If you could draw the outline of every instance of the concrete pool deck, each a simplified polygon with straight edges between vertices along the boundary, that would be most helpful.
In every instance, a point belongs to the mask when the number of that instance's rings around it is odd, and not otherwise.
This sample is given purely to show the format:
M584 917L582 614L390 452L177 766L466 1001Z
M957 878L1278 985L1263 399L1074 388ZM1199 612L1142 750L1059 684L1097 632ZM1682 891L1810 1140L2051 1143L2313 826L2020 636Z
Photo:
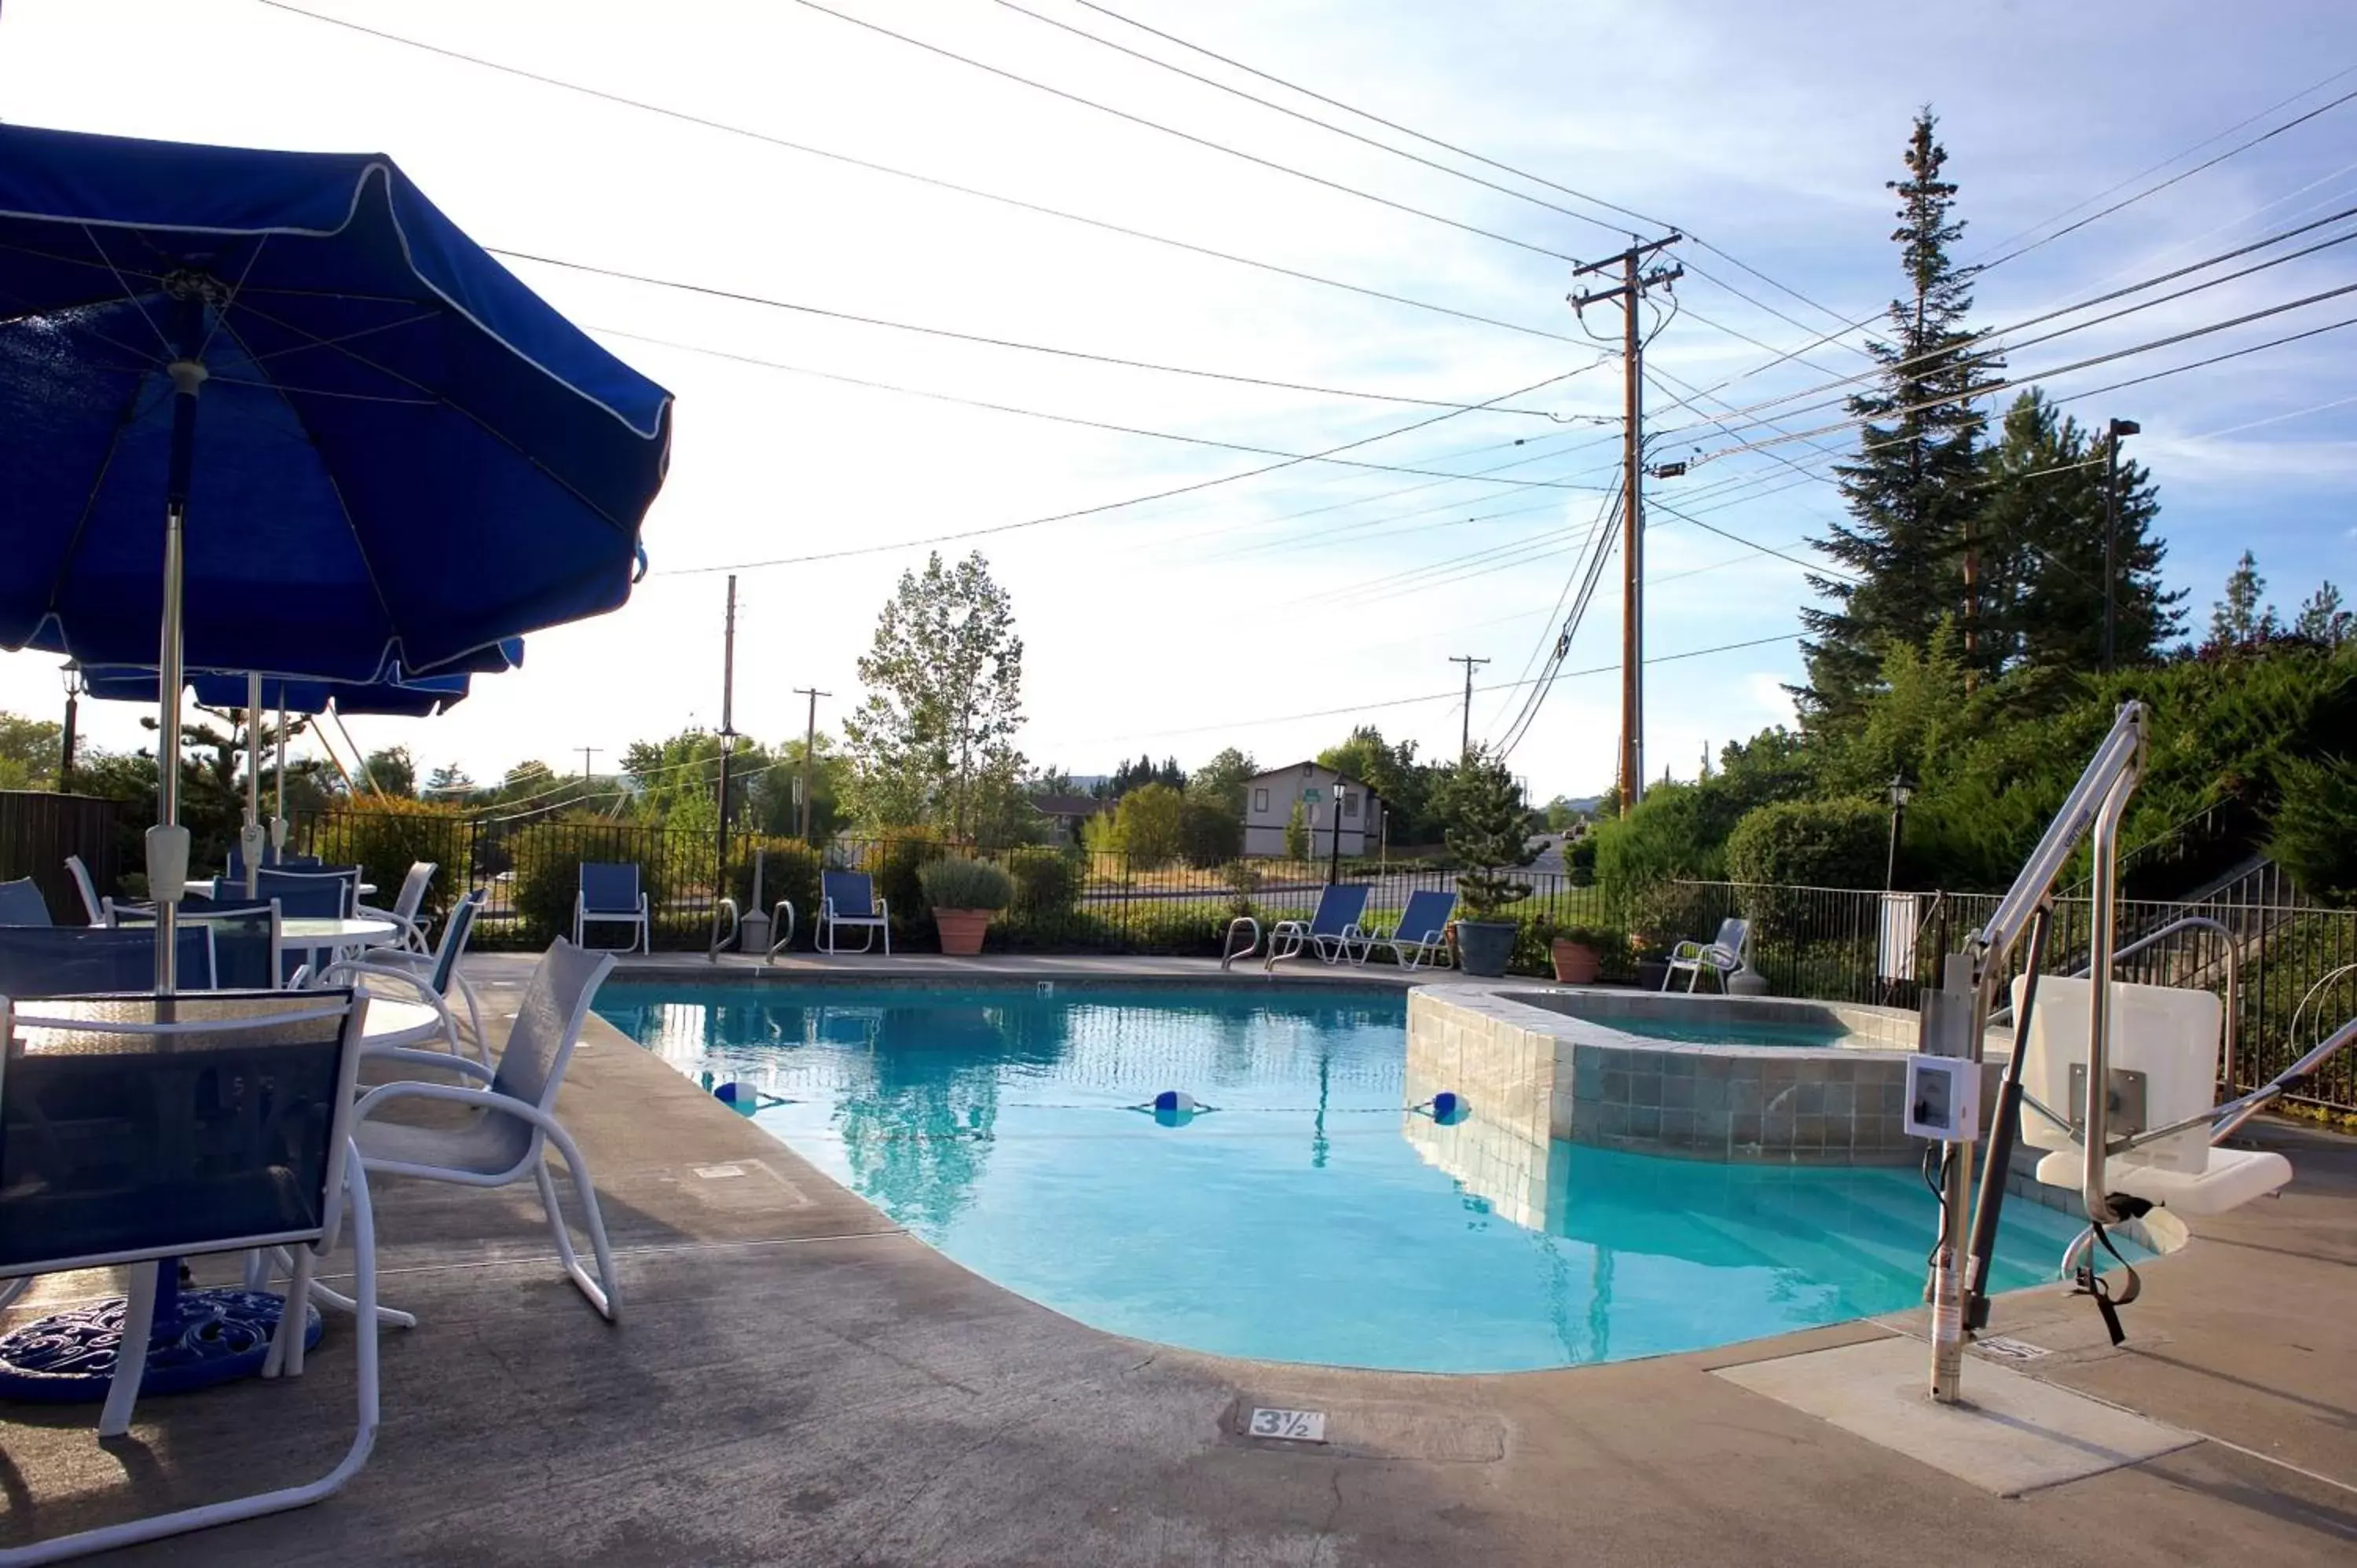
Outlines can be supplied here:
M743 1564L1483 1564L2345 1563L2357 1544L2357 1144L2283 1122L2254 1125L2298 1171L2284 1197L2195 1226L2193 1245L2151 1263L2122 1349L2108 1347L2091 1306L2048 1288L2000 1299L1995 1329L2050 1352L2017 1369L2199 1434L2202 1441L2153 1459L2007 1500L1710 1373L1713 1369L1886 1337L1909 1326L1861 1323L1663 1359L1508 1376L1415 1376L1227 1360L1106 1336L1008 1294L930 1250L603 1024L593 1022L560 1106L592 1165L619 1254L621 1323L600 1323L562 1278L529 1196L385 1181L377 1194L385 1296L423 1321L384 1338L384 1423L371 1463L342 1495L313 1509L121 1554L122 1563ZM0 1544L317 1474L350 1430L350 1325L335 1320L304 1379L144 1402L130 1440L101 1447L87 1408L0 1412ZM1206 961L903 960L889 967L1010 978L1217 976ZM1324 1410L1330 1443L1312 1448L1241 1436L1237 1414L1256 1405ZM530 961L470 960L496 1014ZM38 1303L98 1294L106 1282L86 1274L41 1281Z

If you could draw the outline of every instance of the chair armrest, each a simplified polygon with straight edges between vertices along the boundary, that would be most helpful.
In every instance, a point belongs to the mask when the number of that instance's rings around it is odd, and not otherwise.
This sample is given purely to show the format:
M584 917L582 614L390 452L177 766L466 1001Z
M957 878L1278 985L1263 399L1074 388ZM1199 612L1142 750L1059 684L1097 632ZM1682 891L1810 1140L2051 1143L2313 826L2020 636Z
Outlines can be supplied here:
M874 901L874 913L877 919L888 921L888 900L879 895Z
M440 1010L444 1007L444 1000L421 975L406 968L382 964L363 960L349 960L330 964L322 970L317 982L322 985L333 984L339 979L376 978L399 983L412 989L417 998ZM365 989L356 984L355 989Z
M1693 940L1681 940L1674 944L1668 956L1669 961L1690 961L1700 959L1705 950L1705 945Z
M487 1086L495 1079L495 1071L472 1058L442 1051L425 1051L404 1047L368 1051L363 1058L367 1063L396 1062L410 1066L456 1071L479 1079Z
M404 1079L383 1084L366 1091L355 1104L350 1119L355 1126L369 1117L379 1105L404 1099L422 1099L488 1109L522 1118L545 1132L552 1132L570 1142L557 1120L536 1104L488 1088L464 1087Z

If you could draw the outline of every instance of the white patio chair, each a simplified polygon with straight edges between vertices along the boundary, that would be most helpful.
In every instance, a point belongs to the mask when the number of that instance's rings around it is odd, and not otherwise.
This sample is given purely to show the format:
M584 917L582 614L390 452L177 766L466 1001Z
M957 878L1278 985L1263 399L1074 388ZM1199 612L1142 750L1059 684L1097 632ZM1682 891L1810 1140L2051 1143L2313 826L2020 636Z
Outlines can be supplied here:
M371 1173L417 1177L486 1188L504 1187L529 1176L535 1180L565 1272L595 1308L610 1322L618 1314L609 1247L590 1176L577 1147L554 1113L562 1079L598 987L616 961L615 953L587 950L561 939L545 952L530 980L495 1071L464 1056L413 1049L372 1052L370 1059L447 1070L484 1081L481 1087L405 1080L382 1084L363 1095L355 1115L355 1140ZM552 1144L562 1157L580 1197L597 1265L594 1279L578 1260L544 1159ZM382 1121L378 1112L408 1099L466 1106L474 1113L457 1127L428 1127Z
M418 918L425 893L438 866L436 863L414 862L409 869L391 908L381 908L356 902L354 912L357 918L382 919L393 923L401 931L398 949L420 954L429 951L425 927Z
M635 928L633 940L620 950L626 953L643 950L651 952L651 905L649 896L641 887L639 865L630 863L583 863L579 866L573 934L574 946L586 946L585 927L594 924L620 924Z
M440 1018L450 1054L465 1054L453 998L464 1007L476 1057L488 1068L490 1060L489 1041L482 1025L479 998L459 968L468 940L486 897L479 888L465 896L447 916L440 945L430 954L391 949L371 950L366 957L330 964L319 978L327 985L352 984L370 991L371 980L393 987L392 998L418 1002L433 1008Z
M97 892L88 868L79 855L68 855L65 865L75 884L90 924L94 927L108 925L104 902Z
M854 950L863 953L872 949L877 931L882 933L884 955L890 955L890 931L888 901L874 893L872 877L866 874L844 871L822 872L822 898L813 932L813 950L833 955L844 950L839 945L841 928L863 930L863 948Z
M356 1434L339 1463L313 1482L179 1509L0 1551L0 1566L58 1562L305 1506L333 1494L363 1466L379 1421L375 1240L364 1169L350 1137L365 1001L342 992L0 1002L0 1105L5 1105L6 1179L0 1182L0 1278L131 1264L122 1343L143 1348L150 1339L162 1269L183 1256L292 1246L296 1278L263 1374L299 1375L303 1369L304 1303L316 1263L332 1254L350 1199L358 1302ZM194 1085L191 1074L156 1070L194 1052L221 1069L202 1075L208 1096L231 1096L242 1121L272 1129L272 1137L234 1140L193 1136L140 1140L131 1114L93 1122L91 1106L139 1107L195 1121L200 1108L167 1092L174 1081ZM147 1366L144 1351L119 1359L97 1428L102 1437L125 1434ZM71 1122L75 1136L58 1138L51 1124Z
M1689 973L1689 992L1696 989L1701 972L1707 971L1717 976L1722 993L1727 989L1727 977L1744 968L1749 932L1749 920L1732 916L1723 920L1715 939L1709 944L1683 940L1673 948L1664 971L1662 989L1666 992L1675 973L1684 971Z

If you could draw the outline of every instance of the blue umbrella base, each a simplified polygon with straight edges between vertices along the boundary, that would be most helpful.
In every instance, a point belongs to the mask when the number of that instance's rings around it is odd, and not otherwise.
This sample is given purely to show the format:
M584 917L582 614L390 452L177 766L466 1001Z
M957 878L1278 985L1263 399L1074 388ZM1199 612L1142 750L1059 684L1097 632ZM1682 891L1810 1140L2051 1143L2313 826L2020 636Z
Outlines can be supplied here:
M283 1298L274 1293L227 1288L183 1291L169 1304L159 1301L140 1391L143 1396L187 1391L259 1374L284 1310ZM127 1305L124 1298L113 1298L46 1316L0 1338L0 1399L45 1403L93 1402L104 1400L116 1369ZM317 1345L323 1330L319 1312L307 1304L306 1348Z

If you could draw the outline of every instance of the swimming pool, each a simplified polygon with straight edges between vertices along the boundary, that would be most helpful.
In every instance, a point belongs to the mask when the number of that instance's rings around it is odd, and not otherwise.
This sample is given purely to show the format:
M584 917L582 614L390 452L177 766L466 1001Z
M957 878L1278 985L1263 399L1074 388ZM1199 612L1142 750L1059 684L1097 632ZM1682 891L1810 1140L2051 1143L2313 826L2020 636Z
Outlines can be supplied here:
M1184 987L1034 990L615 983L599 996L599 1015L709 1088L735 1083L757 1123L930 1244L1006 1288L1103 1330L1232 1356L1420 1371L1502 1371L1606 1361L1706 1347L1907 1307L1919 1299L1936 1207L1914 1171L1727 1165L1515 1138L1474 1113L1454 1126L1405 1107L1431 1099L1432 1086L1409 1083L1399 993ZM2009 1207L1993 1282L2001 1290L2046 1280L2075 1225L2024 1202ZM1183 1090L1204 1108L1189 1119L1139 1110L1165 1090Z
M1851 1038L1850 1032L1837 1024L1826 1025L1767 1021L1735 1024L1618 1015L1598 1020L1618 1032L1650 1039L1688 1044L1829 1048L1841 1047Z

